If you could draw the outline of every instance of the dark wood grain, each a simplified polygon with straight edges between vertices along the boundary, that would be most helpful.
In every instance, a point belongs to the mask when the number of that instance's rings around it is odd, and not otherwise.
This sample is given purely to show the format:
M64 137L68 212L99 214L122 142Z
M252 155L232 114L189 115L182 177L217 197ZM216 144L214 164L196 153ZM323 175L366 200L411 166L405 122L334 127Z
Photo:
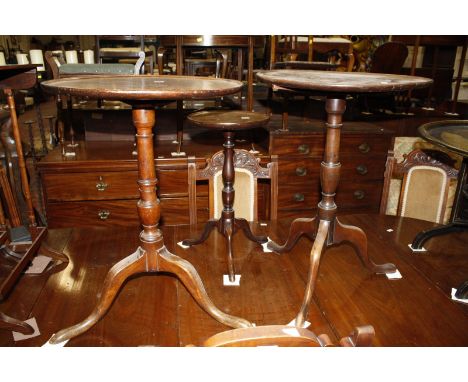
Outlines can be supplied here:
M287 88L320 91L324 92L349 93L394 92L425 87L429 86L433 81L427 78L421 77L359 72L341 72L306 70L271 70L257 73L257 78L263 82L276 85Z
M369 324L375 328L374 346L468 346L468 306L450 299L450 288L461 283L468 271L466 254L467 232L432 239L426 243L427 253L412 253L407 246L418 231L432 227L433 223L406 218L361 214L341 217L344 223L362 226L369 237L369 255L378 262L394 262L404 278L390 281L383 275L374 275L362 266L352 247L344 245L326 249L320 268L316 291L307 320L313 324L308 328L317 334L326 333L334 343L351 332L354 326ZM263 253L259 247L239 235L234 238L236 268L242 273L240 286L223 286L222 279L226 266L224 238L215 231L204 244L185 250L174 243L200 231L203 225L163 228L168 250L194 264L215 304L225 311L251 320L258 325L283 325L289 323L298 311L303 296L311 241L303 236L290 254ZM0 304L0 308L23 319L35 316L41 331L41 336L14 344L10 332L0 331L0 345L5 346L39 346L46 342L52 333L85 317L94 304L105 274L114 263L127 255L137 243L137 228L75 228L49 231L48 244L59 249L66 243L64 252L72 259L66 268L49 269L48 273L39 276L23 275L7 301ZM177 279L171 276L142 274L127 281L107 315L93 329L69 342L68 346L170 346L201 345L209 336L230 329L217 322L202 310ZM289 221L281 221L264 226L253 226L256 232L266 234L274 240L281 240L287 233Z
M80 77L46 81L41 84L45 91L55 94L65 94L73 96L95 98L104 98L112 100L124 100L129 101L144 100L163 101L174 100L214 98L238 92L242 87L242 83L234 80L184 76L121 76L115 77L94 76L90 77Z

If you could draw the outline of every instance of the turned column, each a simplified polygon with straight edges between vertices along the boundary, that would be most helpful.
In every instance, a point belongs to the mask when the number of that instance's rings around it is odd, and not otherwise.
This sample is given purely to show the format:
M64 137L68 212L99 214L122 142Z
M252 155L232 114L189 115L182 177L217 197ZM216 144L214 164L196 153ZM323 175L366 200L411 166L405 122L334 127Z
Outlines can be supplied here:
M339 98L327 98L326 105L327 119L326 126L327 130L326 135L326 142L323 160L321 163L320 175L322 194L322 198L318 205L318 215L320 220L334 221L338 207L335 202L336 189L339 183L341 164L339 160L340 136L342 124L342 116L346 108L346 100ZM332 240L331 236L328 241Z
M156 194L156 189L157 183L154 159L153 140L153 127L155 123L155 113L154 109L133 109L132 113L133 117L133 121L137 131L136 137L138 157L138 182L140 195L140 199L137 204L138 213L143 230L140 234L140 238L143 243L154 244L158 244L157 248L163 247L163 240L161 232L158 227L160 216L160 206Z
M235 178L234 159L234 132L230 131L224 133L225 141L223 145L224 149L224 160L222 173L223 185L222 195L223 205L222 218L223 222L231 223L234 218L234 211L233 207L235 194L235 191L233 186Z

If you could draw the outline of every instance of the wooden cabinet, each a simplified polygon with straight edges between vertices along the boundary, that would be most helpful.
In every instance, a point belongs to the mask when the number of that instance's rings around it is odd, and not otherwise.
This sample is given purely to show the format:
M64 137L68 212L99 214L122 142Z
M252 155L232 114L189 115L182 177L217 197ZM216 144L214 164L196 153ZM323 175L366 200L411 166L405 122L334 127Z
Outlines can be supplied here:
M323 122L311 120L302 122L299 127L292 127L287 131L271 128L270 133L270 154L277 154L279 158L278 218L313 216L320 198L320 164L322 160L325 143L325 126ZM336 202L341 213L362 212L378 212L381 194L387 152L390 146L392 131L383 128L375 124L360 122L344 122L341 140L340 156L341 168L340 183L337 191Z
M76 226L135 225L139 224L136 206L139 196L137 181L137 166L136 157L132 155L133 143L126 141L84 141L76 150L76 156L64 158L58 148L51 152L38 163L42 184L48 225L52 228ZM270 126L269 142L257 146L261 151L263 161L268 161L267 148L269 153L279 155L278 218L312 216L320 199L320 164L322 160L325 136L324 123L309 119L285 132ZM349 122L344 124L341 142L341 179L337 192L336 200L340 212L378 212L387 152L389 148L392 135L391 131L371 123ZM155 160L158 181L157 192L161 205L161 224L189 224L187 174L187 157L170 157L175 146L169 141L157 141L155 149L157 156ZM197 165L204 167L205 159L221 148L218 143L208 142L204 145L186 142L183 148L196 158ZM208 220L208 185L200 182L197 186L198 221ZM259 219L267 219L268 184L259 183ZM238 148L248 148L250 144L244 147L239 143ZM243 195L237 190L236 197Z
M138 175L136 157L132 155L133 146L131 142L87 142L81 142L74 157L63 157L58 147L39 162L38 167L41 178L48 226L52 228L76 226L105 225L139 225L136 204L139 198L137 179ZM159 142L158 145L167 147L158 147L158 157L155 161L158 180L157 192L161 203L162 215L162 224L179 224L188 223L187 158L172 158L169 153L172 147L170 143ZM200 220L208 219L208 206L207 189L201 184L199 194L199 212ZM204 158L199 158L200 164L204 164Z

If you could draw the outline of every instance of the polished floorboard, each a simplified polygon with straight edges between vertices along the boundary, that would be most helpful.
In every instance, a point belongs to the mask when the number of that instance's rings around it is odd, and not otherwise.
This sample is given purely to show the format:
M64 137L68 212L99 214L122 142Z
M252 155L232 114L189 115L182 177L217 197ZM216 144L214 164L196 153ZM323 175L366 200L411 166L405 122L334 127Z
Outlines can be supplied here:
M362 266L351 245L345 244L327 249L322 257L317 286L307 321L311 323L309 329L318 334L327 333L334 342L350 333L355 326L371 324L376 330L373 346L468 346L468 306L451 300L449 291L468 276L468 232L449 235L427 242L428 253L412 254L407 245L418 231L434 226L428 222L377 215L352 215L342 217L343 222L359 226L366 232L369 240L369 255L376 263L393 262L404 277L399 280L389 280L383 275L375 275ZM46 343L52 334L84 319L95 305L103 280L111 266L135 250L138 244L139 228L80 228L51 230L47 239L49 244L71 258L68 264L51 263L44 273L39 275L23 275L8 298L0 304L2 311L18 319L36 318L41 334L31 339L15 342L11 332L0 330L0 346L40 346ZM228 273L224 238L214 231L205 243L188 249L182 248L175 243L199 233L203 226L164 226L165 243L169 250L191 262L200 274L209 295L217 307L225 312L245 318L257 325L286 324L293 320L301 305L308 269L308 257L312 244L308 238L302 238L291 252L286 254L264 253L259 245L249 241L239 231L234 238L235 271L242 275L239 286L223 286L222 275ZM169 274L139 274L126 281L107 314L89 331L69 341L67 346L200 346L210 335L230 329L216 321L199 307L177 278ZM289 221L252 226L255 232L267 234L270 238L282 242L286 238Z

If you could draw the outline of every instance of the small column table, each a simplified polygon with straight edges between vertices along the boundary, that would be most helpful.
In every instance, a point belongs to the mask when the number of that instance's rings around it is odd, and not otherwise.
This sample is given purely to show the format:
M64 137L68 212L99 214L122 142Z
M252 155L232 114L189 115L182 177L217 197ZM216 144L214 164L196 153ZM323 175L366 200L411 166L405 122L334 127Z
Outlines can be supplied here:
M263 126L267 124L269 120L269 115L246 111L228 110L229 111L217 110L214 111L201 111L189 115L188 120L195 126L222 131L225 138L224 146L224 155L222 172L223 186L222 194L223 208L220 218L216 219L210 219L206 224L200 237L196 239L187 239L182 242L183 245L192 246L204 242L208 237L211 231L216 227L221 234L226 238L227 242L229 281L234 283L235 279L233 260L232 241L233 236L240 228L248 239L260 244L265 243L269 240L264 236L254 236L246 219L240 219L235 217L234 205L235 189L234 185L235 175L234 154L235 156L234 146L235 148L234 138L236 131L251 129Z
M357 253L366 266L376 273L393 273L396 269L393 264L384 264L378 265L369 259L367 252L367 237L363 230L357 227L342 224L336 216L337 208L335 201L335 196L339 181L341 165L339 159L340 136L342 124L342 119L346 106L346 96L351 94L396 92L429 86L433 80L420 77L369 73L338 72L305 70L273 70L257 73L258 79L266 83L288 89L306 91L313 95L322 95L327 97L325 107L327 114L327 129L324 156L321 166L320 176L322 191L322 198L318 205L318 212L316 217L310 218L300 218L293 221L286 243L281 246L273 242L268 243L268 247L276 252L289 251L303 234L315 240L311 251L309 276L303 304L296 318L296 326L302 326L305 320L317 277L320 258L324 245L328 246L339 244L344 241L349 241L356 247Z
M428 123L420 126L418 130L421 136L431 142L459 154L463 157L461 168L459 172L457 186L449 224L423 231L417 234L413 241L412 246L413 249L422 249L424 242L433 237L453 232L458 232L468 229L468 120L445 120Z
M189 262L169 252L164 244L162 234L158 227L160 216L160 206L156 194L157 181L154 162L153 135L153 127L155 123L155 106L179 100L188 99L194 100L220 97L238 92L243 85L240 81L200 77L176 76L118 76L114 77L90 76L86 77L54 80L41 83L45 90L54 94L86 97L98 99L120 100L132 105L133 122L135 126L138 154L138 183L140 194L140 199L137 204L138 213L143 230L140 234L140 246L131 254L113 266L106 277L97 305L91 314L80 323L57 333L48 341L53 344L61 343L84 332L94 325L107 311L125 280L135 274L145 272L169 272L175 274L183 283L201 307L207 311L213 318L224 324L235 328L253 326L249 321L223 313L217 308L210 299L196 270Z

